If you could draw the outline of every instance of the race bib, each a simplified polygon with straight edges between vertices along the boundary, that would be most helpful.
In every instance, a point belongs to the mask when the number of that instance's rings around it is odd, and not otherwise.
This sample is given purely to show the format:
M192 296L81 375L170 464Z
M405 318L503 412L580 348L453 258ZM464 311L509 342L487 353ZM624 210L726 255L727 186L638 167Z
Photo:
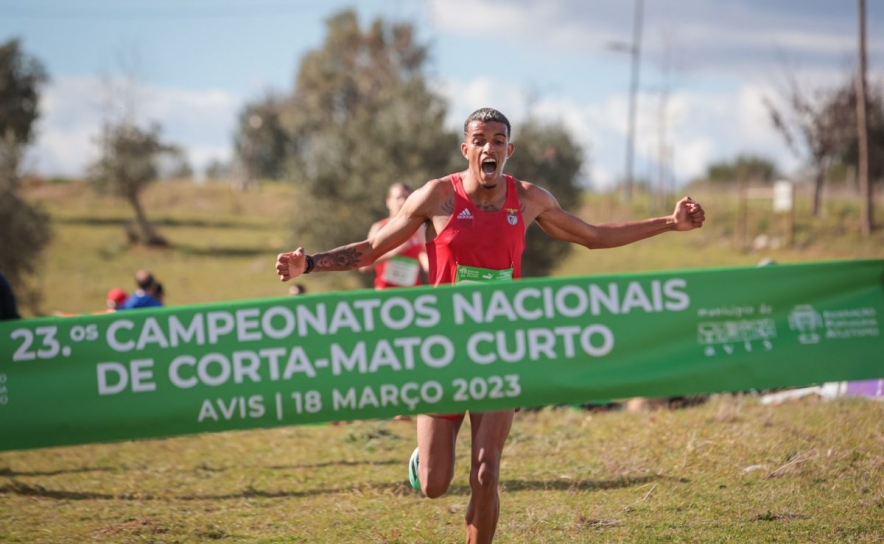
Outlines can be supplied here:
M382 279L389 284L399 286L412 286L416 285L420 272L420 264L418 260L401 257L392 257L386 261Z
M457 264L455 284L468 283L478 283L502 281L511 281L513 278L513 268L499 270L495 270L461 265Z

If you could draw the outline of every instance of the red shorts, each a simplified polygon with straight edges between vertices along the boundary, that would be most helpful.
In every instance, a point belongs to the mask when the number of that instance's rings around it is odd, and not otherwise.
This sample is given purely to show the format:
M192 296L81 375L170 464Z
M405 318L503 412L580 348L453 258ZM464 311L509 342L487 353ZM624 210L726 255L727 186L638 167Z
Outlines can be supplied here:
M456 421L464 417L466 413L461 413L457 414L427 414L433 417L444 419L452 421Z

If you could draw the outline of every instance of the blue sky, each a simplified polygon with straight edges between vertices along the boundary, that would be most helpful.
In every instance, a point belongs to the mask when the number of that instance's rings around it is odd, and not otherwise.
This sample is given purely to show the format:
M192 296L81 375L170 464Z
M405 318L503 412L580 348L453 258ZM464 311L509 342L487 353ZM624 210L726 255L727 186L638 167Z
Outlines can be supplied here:
M530 113L564 122L588 152L587 177L596 186L606 186L624 175L630 58L609 45L632 40L633 2L625 0L398 0L326 1L284 0L152 0L0 0L0 41L19 37L25 50L44 62L52 79L44 93L38 139L27 160L27 169L45 175L78 176L97 151L93 140L106 107L107 86L120 87L124 73L135 73L139 80L135 110L142 119L161 122L167 139L185 146L197 170L213 159L229 159L236 115L243 103L271 91L290 91L301 56L322 44L327 17L343 8L355 7L365 25L376 16L413 23L432 52L428 68L435 89L449 100L449 124L456 128L473 109L489 105L503 110L516 125ZM769 123L763 97L778 101L788 72L810 90L840 83L855 67L857 8L854 0L645 0L635 175L655 179L662 156L671 168L671 178L679 184L701 173L711 161L732 159L741 152L769 157L786 173L796 172L801 163L784 145ZM881 81L884 71L884 1L868 0L868 43L871 81Z

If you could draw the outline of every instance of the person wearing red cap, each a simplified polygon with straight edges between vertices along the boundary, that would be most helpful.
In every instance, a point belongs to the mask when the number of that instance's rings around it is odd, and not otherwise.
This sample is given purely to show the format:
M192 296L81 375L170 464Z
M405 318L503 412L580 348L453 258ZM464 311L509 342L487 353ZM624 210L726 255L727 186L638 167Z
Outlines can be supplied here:
M108 310L114 311L122 306L126 301L128 297L127 293L123 289L115 287L115 288L110 289L107 295L106 302Z

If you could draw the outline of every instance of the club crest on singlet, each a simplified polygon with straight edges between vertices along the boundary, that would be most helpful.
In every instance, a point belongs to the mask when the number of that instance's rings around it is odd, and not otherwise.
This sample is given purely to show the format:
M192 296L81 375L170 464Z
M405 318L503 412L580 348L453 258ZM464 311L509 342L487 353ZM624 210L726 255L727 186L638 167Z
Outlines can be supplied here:
M518 209L511 208L507 208L508 215L507 216L507 220L509 224L515 226L518 222L518 217L516 214L518 211Z

